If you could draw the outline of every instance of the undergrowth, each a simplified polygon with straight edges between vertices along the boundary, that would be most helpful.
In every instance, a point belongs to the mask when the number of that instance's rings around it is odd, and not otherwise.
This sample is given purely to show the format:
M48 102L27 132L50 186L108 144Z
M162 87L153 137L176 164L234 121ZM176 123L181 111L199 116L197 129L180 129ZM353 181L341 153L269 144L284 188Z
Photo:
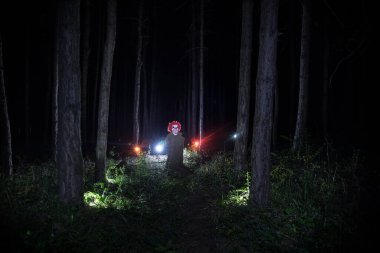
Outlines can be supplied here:
M267 208L259 208L249 205L250 171L243 172L239 175L234 174L232 154L220 152L205 162L197 153L185 153L186 164L191 171L189 175L172 177L160 166L154 164L147 155L142 155L130 163L110 158L107 165L106 182L93 184L94 166L93 161L85 160L85 189L82 206L72 207L61 204L57 195L57 171L52 162L28 163L18 162L13 179L1 177L0 192L1 227L5 244L14 252L344 252L356 229L355 216L360 188L356 176L356 171L361 163L359 153L355 152L349 157L343 158L323 146L305 149L303 153L297 155L284 151L272 154L271 189L271 205Z

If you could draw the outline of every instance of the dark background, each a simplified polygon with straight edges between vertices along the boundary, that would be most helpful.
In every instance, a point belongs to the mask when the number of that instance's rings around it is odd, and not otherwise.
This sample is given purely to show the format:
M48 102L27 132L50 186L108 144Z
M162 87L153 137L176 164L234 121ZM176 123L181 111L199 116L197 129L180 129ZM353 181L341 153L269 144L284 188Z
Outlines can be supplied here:
M365 159L362 167L358 173L363 189L361 199L360 237L364 248L376 245L373 240L378 223L378 169L373 160L376 149L371 146L376 145L378 108L376 88L379 84L378 70L377 18L380 14L374 1L313 1L313 12L310 63L310 82L308 116L308 131L311 141L318 144L324 143L321 120L322 92L323 16L327 15L328 21L330 54L329 63L330 75L345 56L351 55L338 66L329 89L329 141L344 153L357 148ZM56 1L3 1L0 5L0 21L3 43L4 71L14 155L44 156L50 152L51 120L50 97L52 78L52 55L55 23ZM181 107L185 100L189 76L189 56L193 50L199 50L191 47L190 27L192 23L191 1L181 0L167 0L163 1L145 0L144 35L147 81L151 80L153 61L157 60L155 82L158 88L157 121L152 125L151 136L157 138L166 135L167 121L176 120L183 122ZM236 122L241 19L241 1L205 0L205 135L219 144L216 148L222 149L225 141L234 130ZM132 140L133 87L134 83L137 35L138 1L132 0L118 2L117 30L111 91L110 112L109 143L124 143ZM278 54L279 118L278 136L293 136L295 120L289 116L296 111L294 101L298 95L290 93L292 69L290 64L291 46L298 55L301 18L301 9L298 1L280 1ZM97 60L97 52L100 48L97 38L103 27L105 5L103 1L97 0L91 4L91 47L89 77L89 110L94 103L95 71ZM27 47L29 51L30 84L28 109L30 122L31 147L25 148L25 72ZM254 14L254 48L252 72L252 101L254 97L255 76L258 42L259 4L255 1ZM96 142L91 132L84 142L90 146ZM284 138L278 138L282 147L289 147L289 142ZM87 126L92 127L94 120L90 110ZM183 132L188 142L193 136L188 136L188 130L184 127ZM298 82L298 64L294 73ZM199 19L194 25L199 28ZM221 107L223 114L217 113ZM194 2L198 8L199 0ZM292 41L292 32L296 37Z

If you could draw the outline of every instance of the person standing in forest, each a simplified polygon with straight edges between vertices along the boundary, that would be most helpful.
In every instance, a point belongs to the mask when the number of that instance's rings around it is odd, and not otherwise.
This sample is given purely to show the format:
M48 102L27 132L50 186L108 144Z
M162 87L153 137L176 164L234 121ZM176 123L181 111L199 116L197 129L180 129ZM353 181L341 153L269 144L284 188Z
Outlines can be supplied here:
M173 122L169 122L167 129L168 133L165 139L165 144L167 151L167 156L166 167L169 171L170 174L176 172L185 172L185 167L183 163L184 136L183 138L181 131L181 126L180 122L176 121L171 121Z

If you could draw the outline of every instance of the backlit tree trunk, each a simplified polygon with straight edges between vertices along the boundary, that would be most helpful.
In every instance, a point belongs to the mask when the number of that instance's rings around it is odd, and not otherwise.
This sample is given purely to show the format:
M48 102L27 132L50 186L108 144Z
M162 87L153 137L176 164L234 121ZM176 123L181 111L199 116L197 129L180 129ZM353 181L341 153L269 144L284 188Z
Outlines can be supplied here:
M140 114L140 101L141 79L141 72L143 61L142 55L143 45L142 46L143 40L142 36L143 8L143 0L141 0L139 8L138 31L137 56L136 62L135 79L134 99L133 122L133 141L134 145L139 143L140 129L140 124L139 120Z
M0 123L1 133L1 149L3 173L7 176L12 176L13 174L12 148L11 141L11 133L10 122L8 112L7 98L6 94L5 85L4 75L3 54L3 49L1 33L0 34L0 88L1 112L0 119L1 119Z
M58 179L59 191L59 198L64 204L77 205L82 203L83 195L83 161L81 147L81 129L80 125L81 115L81 89L80 66L80 0L61 0L58 5L58 17L59 27L58 34L59 38L58 73L59 80L58 95L58 129L57 152Z
M243 0L242 7L242 28L241 37L240 56L239 79L239 88L237 120L236 132L237 136L234 149L234 164L235 172L245 171L247 168L247 143L249 124L250 91L251 81L252 44L253 22L253 0Z
M311 4L309 0L301 0L302 8L302 20L301 43L300 62L299 85L299 89L298 106L296 126L295 131L292 148L292 152L299 152L304 141L304 134L306 129L307 115L308 94L309 78L309 63L310 35L311 15L310 4Z
M198 112L197 114L198 107L199 89L197 79L197 53L196 46L197 48L196 37L196 11L195 4L196 3L192 2L192 20L191 41L192 49L191 58L192 64L191 62L192 79L191 86L192 84L191 101L191 137L194 138L197 136L197 132Z
M276 66L277 62L278 20L278 11L279 5L278 0L265 0L261 2L260 35L258 65L256 84L255 113L254 116L253 137L251 158L252 170L252 178L250 196L251 203L263 208L269 204L270 194L270 181L271 159L270 155L273 113L273 91L277 77L277 70Z
M96 176L96 181L105 181L106 157L107 147L108 129L109 107L109 102L111 83L113 61L116 33L116 0L109 0L107 3L106 34L106 39L104 45L101 72L101 79L99 96L98 117L97 143L96 146L96 160L95 164Z
M201 0L200 13L200 38L199 69L199 148L201 148L202 144L202 140L204 133L203 134L204 128L204 0Z

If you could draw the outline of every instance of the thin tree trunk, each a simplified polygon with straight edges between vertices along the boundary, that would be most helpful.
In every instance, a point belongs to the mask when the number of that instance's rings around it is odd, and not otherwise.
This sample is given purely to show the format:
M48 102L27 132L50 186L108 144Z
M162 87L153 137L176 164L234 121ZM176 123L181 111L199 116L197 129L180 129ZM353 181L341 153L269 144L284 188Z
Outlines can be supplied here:
M58 33L59 28L58 13L57 13L55 21L56 24L55 29L54 35L53 58L53 67L52 96L52 100L51 98L52 106L52 113L51 117L52 123L52 158L55 163L57 163L57 150L58 128L58 98L59 76L59 69L58 67L59 63L58 58L59 52L58 54L59 48L59 40Z
M11 133L10 122L8 112L7 98L6 94L5 85L4 75L3 54L2 36L0 32L0 94L1 106L2 108L0 117L1 139L2 141L1 146L2 164L3 171L6 176L12 176L13 174L12 148L11 139Z
M271 146L271 140L273 113L273 91L277 77L277 71L276 67L277 61L278 22L278 16L279 0L266 0L261 2L260 33L259 51L258 66L256 84L255 112L254 117L253 135L251 161L252 165L252 176L250 200L252 204L255 204L260 207L264 207L269 204L270 196L270 182L271 160L270 154Z
M107 145L108 130L109 102L111 83L113 59L114 53L116 33L116 0L109 0L107 3L106 34L106 38L103 51L103 56L101 72L101 82L99 95L98 120L97 142L96 147L96 160L95 165L96 177L96 181L100 182L105 180L106 159Z
M290 27L289 32L289 78L290 82L289 95L289 108L288 129L288 133L291 138L294 134L293 130L295 125L296 113L297 108L296 105L297 95L296 97L297 91L297 64L298 60L296 58L297 53L296 44L298 43L298 39L296 37L296 29L291 29L296 26L296 20L297 15L295 15L296 9L295 11L295 6L296 0L291 0L288 5L289 27Z
M300 63L299 86L299 93L298 104L297 119L295 131L292 148L292 152L299 152L304 141L304 134L306 129L307 115L308 94L309 78L309 63L310 59L309 55L310 47L310 31L311 19L310 0L301 0L302 8L302 20L301 43Z
M47 71L47 84L45 104L45 116L44 114L45 120L44 125L43 138L44 146L47 147L49 146L49 129L50 125L49 122L51 122L50 114L52 93L51 94L52 86L51 84L52 80L52 68L51 70L52 62L52 51L53 51L49 46L48 53L48 67L46 71Z
M143 139L144 141L148 141L149 140L149 136L148 136L150 131L149 126L150 125L149 121L149 117L148 98L148 86L146 68L146 64L144 64L142 68L143 76Z
M83 153L86 154L87 152L87 106L88 102L87 102L88 72L89 61L90 51L90 0L84 0L84 19L82 45L82 76L81 74L82 80L82 98L81 103L82 101L81 114L82 135Z
M98 17L99 15L98 24L98 40L97 51L96 64L94 77L95 77L94 83L93 98L93 106L92 111L93 115L92 118L92 122L93 130L92 128L93 139L97 139L97 120L98 108L99 86L99 80L100 74L98 73L102 71L100 70L101 66L102 58L103 42L104 32L102 28L103 26L104 21L104 17L103 6L99 6L101 7L98 7Z
M137 56L136 62L135 83L134 97L133 124L133 143L137 145L139 143L140 129L139 119L140 113L139 109L140 107L141 73L142 66L143 62L142 55L142 44L143 40L142 36L143 8L143 0L141 0L140 3L139 9L138 30Z
M31 129L30 129L29 108L30 110L29 101L29 96L30 76L30 49L29 28L27 28L26 37L26 42L25 49L26 47L25 60L25 91L24 95L25 101L24 109L25 135L25 144L26 150L28 150L29 152L30 146L30 135Z
M278 126L279 108L279 96L278 87L277 76L276 79L274 89L274 105L273 120L272 139L272 148L274 151L277 147L277 136Z
M242 21L241 40L240 55L239 88L237 122L236 130L237 136L234 149L234 168L236 173L247 170L247 144L249 124L250 95L251 81L251 72L252 52L253 14L253 0L243 0L242 5Z
M204 127L204 0L201 0L200 13L200 43L199 64L199 115L199 148L200 150L202 146L202 142Z
M81 148L81 129L80 125L81 109L81 100L80 55L80 0L61 0L58 6L59 16L59 56L58 54L59 65L58 110L58 123L57 158L58 174L59 198L64 204L75 205L81 204L83 199L83 160Z
M329 50L328 29L328 18L326 14L324 17L324 28L323 49L324 47L323 54L323 93L322 98L323 96L322 107L322 125L324 139L328 137L328 98L329 92L328 94L329 82L329 60Z
M197 135L197 129L198 115L197 115L199 91L197 80L197 56L196 49L197 45L196 40L196 17L195 4L196 3L192 2L192 21L193 19L192 28L192 35L191 33L192 39L192 55L191 53L192 63L191 67L192 71L192 87L191 98L192 102L191 115L191 135L194 139Z

